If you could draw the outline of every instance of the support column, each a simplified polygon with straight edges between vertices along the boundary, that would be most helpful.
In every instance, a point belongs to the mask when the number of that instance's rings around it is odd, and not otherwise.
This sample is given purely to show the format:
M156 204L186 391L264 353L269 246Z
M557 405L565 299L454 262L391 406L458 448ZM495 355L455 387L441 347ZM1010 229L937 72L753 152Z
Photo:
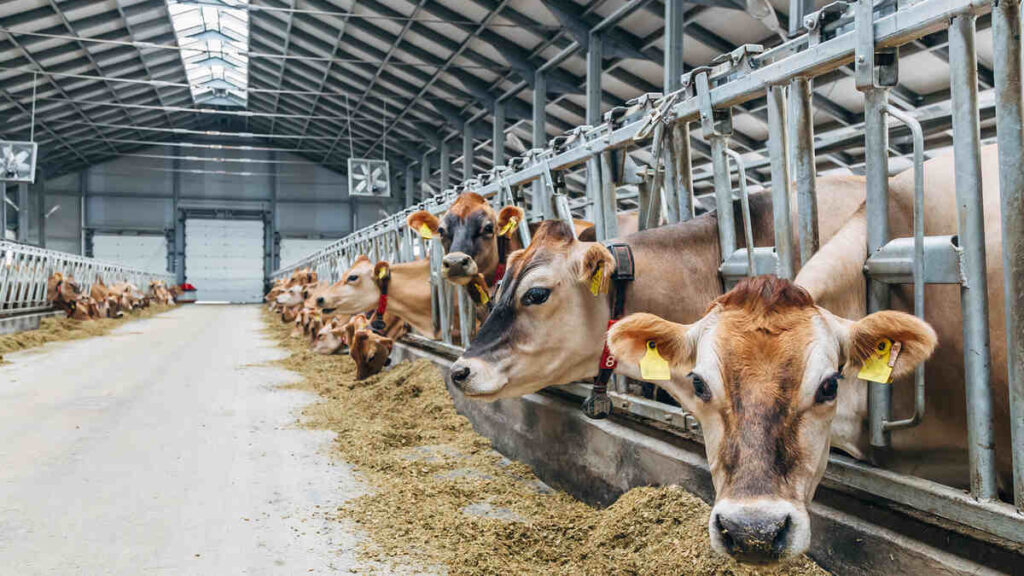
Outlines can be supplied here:
M38 246L42 248L46 248L46 215L47 211L46 192L46 181L41 171L37 170L37 195L38 217Z
M29 222L31 214L29 195L29 187L28 183L20 183L18 186L18 205L17 220L18 224L17 239L19 242L28 243L29 239Z
M431 171L430 169L431 165L429 153L424 153L421 160L420 171L421 171L420 180L420 184L421 190L419 194L421 198L426 199L428 195L425 187L429 186L431 175Z
M591 126L598 126L601 122L601 84L603 47L601 34L590 33L589 38L587 56L586 89L586 123ZM587 215L595 224L596 236L599 241L609 238L605 213L608 207L604 197L607 183L603 182L601 166L602 158L598 155L594 155L588 160L587 169L587 197L590 201L590 209ZM614 218L614 206L611 206L613 212L610 216Z
M496 167L505 165L505 132L506 116L505 103L499 100L495 100L493 112L492 141L492 151L493 165Z
M81 219L80 225L81 253L82 256L92 256L91 238L89 232L89 219L88 182L89 172L91 168L87 167L79 173L79 190L81 201L81 209L80 213Z
M6 195L7 187L6 182L0 182L0 240L7 240L6 230L7 232L7 214L8 206L6 200L7 196Z
M547 102L546 75L538 71L535 75L533 98L533 128L533 148L545 148L547 143L546 126L546 113L545 109ZM542 178L533 182L533 214L546 219L554 218L554 212L551 200L547 196L547 192Z
M473 132L473 125L467 122L464 126L462 147L463 149L463 183L467 181L473 177L473 157L474 153Z
M684 0L665 0L665 24L664 79L663 84L665 94L681 89L681 76L683 72L684 29L685 21L684 17L685 5Z
M781 86L770 86L767 92L768 123L769 129L769 150L772 180L772 194L775 247L778 258L778 273L781 278L793 279L792 227L790 213L789 190L790 183L788 155L785 88ZM748 245L747 250L754 249Z
M1021 43L1020 0L1000 0L992 9L995 84L997 93L996 102L997 133L999 157L1005 306L1010 413L1013 462L1013 499L1018 510L1024 511L1024 413L1024 134L1022 130Z
M185 282L185 227L184 216L181 212L180 207L181 186L180 157L180 148L174 146L172 153L175 157L173 163L174 171L172 181L172 212L174 232L173 257L173 271L176 276L176 282L180 284Z
M408 208L415 204L415 174L411 166L407 165L404 173L405 179L405 200L404 207Z
M270 157L272 161L269 179L270 195L269 211L265 225L265 254L264 259L265 263L264 284L269 283L271 276L278 266L276 251L277 200L279 187L278 156L277 151L270 151Z
M440 144L439 158L440 174L440 192L444 192L450 187L450 173L451 161L449 149L449 145L447 140L442 140Z

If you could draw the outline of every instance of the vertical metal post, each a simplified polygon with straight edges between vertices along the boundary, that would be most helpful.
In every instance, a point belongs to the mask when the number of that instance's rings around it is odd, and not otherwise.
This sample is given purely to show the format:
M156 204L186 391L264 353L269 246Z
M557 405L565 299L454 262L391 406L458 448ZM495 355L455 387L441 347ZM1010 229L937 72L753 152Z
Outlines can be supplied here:
M411 166L407 166L404 173L405 181L405 200L404 207L407 208L415 204L415 173Z
M607 228L608 205L605 201L605 193L609 183L604 180L610 177L610 171L603 170L603 154L599 153L590 157L587 166L587 197L590 202L589 217L594 221L597 240L603 240L611 237ZM601 86L603 50L602 38L600 34L590 33L587 55L586 92L586 123L592 127L601 124ZM615 208L613 204L610 209L612 218L615 214Z
M7 187L6 182L0 182L0 240L7 240L7 212L6 191Z
M276 226L277 214L277 202L279 183L278 174L277 151L270 151L270 159L272 160L269 179L270 193L269 213L266 220L264 233L265 247L265 274L264 279L265 283L269 283L272 273L276 269L275 254L275 237L277 230Z
M700 108L700 114L703 133L710 144L718 223L721 258L723 262L736 251L736 240L735 221L732 198L731 180L726 152L728 148L728 138L732 131L731 110L714 110L711 103L708 72L703 72L695 75L696 90Z
M447 191L450 185L450 173L451 161L448 140L442 139L439 152L440 182L440 188L439 192L443 193L443 192Z
M29 204L29 190L27 182L18 184L18 205L17 220L18 224L17 239L19 242L28 243L29 239L29 222L31 214L31 210Z
M694 214L693 204L689 125L687 122L678 122L668 127L667 144L664 149L665 178L668 224L691 219Z
M1024 135L1022 131L1021 42L1020 0L1001 0L993 5L992 14L997 131L999 158L1006 331L1013 473L1013 499L1018 510L1024 511Z
M684 69L683 61L684 47L685 5L684 0L665 0L664 62L664 74L663 85L665 94L679 90L681 86L681 79Z
M789 5L789 21L788 32L791 37L799 34L804 29L803 20L804 16L814 11L814 0L790 0Z
M431 168L429 153L424 153L421 160L421 165L420 186L423 187L429 186L431 175L430 166ZM421 192L420 196L425 199L427 195L425 189Z
M790 82L790 133L792 137L791 146L795 175L798 218L800 265L805 264L817 251L819 244L813 118L811 79L805 78L796 78Z
M179 209L181 190L181 175L180 168L181 164L179 147L172 147L172 153L175 157L172 166L175 170L172 176L172 223L174 230L174 265L173 270L176 276L176 282L180 284L185 282L185 241L184 216Z
M872 88L865 91L865 160L866 182L867 251L870 256L890 240L890 231L888 211L888 132L885 113L888 97L888 88ZM870 445L879 449L890 446L890 435L883 424L891 418L891 385L869 382L869 397ZM871 279L868 288L867 299L868 311L872 312L889 308L890 294L888 284Z
M46 180L42 173L37 171L37 178L38 182L37 187L38 215L38 246L42 248L46 248L46 215L47 211L46 188Z
M467 122L464 126L463 131L463 175L462 182L466 182L473 177L473 157L474 153L473 136L473 125Z
M80 226L79 230L81 243L81 250L80 254L87 257L89 250L87 232L89 222L88 179L90 169L88 166L79 173L79 192L81 201L80 212Z
M767 91L769 138L768 145L771 165L772 185L771 190L773 209L775 248L778 259L778 277L793 279L793 249L789 191L790 185L787 138L786 103L784 86L770 86ZM747 250L753 250L753 246L748 246Z
M949 49L950 59L956 193L958 208L958 229L965 282L961 284L961 306L963 318L965 382L967 401L968 447L971 467L971 490L976 498L984 500L997 498L990 381L991 363L989 335L986 259L980 152L980 123L977 102L977 65L975 43L975 16L963 14L953 18L949 30Z
M538 71L535 75L534 81L532 118L533 148L543 148L547 145L546 124L546 114L545 109L547 101L546 75L542 72ZM552 203L547 195L543 178L538 178L533 184L533 200L532 207L533 215L547 219L554 218L554 213Z
M493 165L496 167L505 165L505 128L506 112L505 103L499 100L495 100L493 114L492 137L492 153Z

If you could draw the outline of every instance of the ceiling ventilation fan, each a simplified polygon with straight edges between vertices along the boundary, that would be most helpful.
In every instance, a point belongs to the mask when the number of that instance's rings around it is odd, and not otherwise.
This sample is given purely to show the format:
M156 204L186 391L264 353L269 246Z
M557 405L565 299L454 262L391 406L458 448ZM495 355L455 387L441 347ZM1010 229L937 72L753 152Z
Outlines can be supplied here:
M360 159L348 158L348 177L349 195L354 196L364 196L384 198L391 198L388 161L382 160Z
M33 142L0 141L0 181L7 182L34 182L36 164L37 144Z

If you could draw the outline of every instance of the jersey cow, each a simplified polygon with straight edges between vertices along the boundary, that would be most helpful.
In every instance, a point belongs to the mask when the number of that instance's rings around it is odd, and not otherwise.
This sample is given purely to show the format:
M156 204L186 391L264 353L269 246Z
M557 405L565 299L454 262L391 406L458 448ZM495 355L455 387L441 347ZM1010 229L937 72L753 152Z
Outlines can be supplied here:
M366 256L359 256L342 278L322 292L316 302L320 308L332 310L340 316L357 314L378 308L384 301L386 312L407 323L420 334L435 337L431 312L431 293L429 277L429 261L425 259L406 263L390 264L383 261L372 264ZM382 299L382 288L387 285L386 299Z
M811 540L807 507L825 470L828 459L833 418L841 401L839 391L857 385L856 375L882 342L901 343L890 371L895 378L908 374L934 351L937 336L928 324L903 312L881 311L852 322L815 305L810 293L790 282L769 276L742 280L734 289L714 301L705 315L692 324L677 324L646 313L630 315L609 329L609 349L619 362L620 374L657 383L699 420L717 498L708 525L713 548L743 561L767 562L804 553ZM662 373L655 375L659 363L665 364Z
M549 220L541 225L528 248L510 256L509 273L495 299L495 307L466 352L453 365L449 375L453 385L472 397L485 400L524 395L548 386L590 378L597 374L606 329L611 313L608 291L591 289L606 286L616 262L603 244L576 240L566 224ZM635 263L635 279L626 286L624 313L647 311L677 322L693 322L702 316L709 302L723 293L718 273L720 252L716 214L710 213L685 222L635 233L621 241L631 247ZM828 240L842 222L855 212L864 197L864 178L847 175L835 175L818 178L820 237ZM755 246L773 244L772 208L769 193L757 193L750 196ZM742 230L737 211L737 230Z

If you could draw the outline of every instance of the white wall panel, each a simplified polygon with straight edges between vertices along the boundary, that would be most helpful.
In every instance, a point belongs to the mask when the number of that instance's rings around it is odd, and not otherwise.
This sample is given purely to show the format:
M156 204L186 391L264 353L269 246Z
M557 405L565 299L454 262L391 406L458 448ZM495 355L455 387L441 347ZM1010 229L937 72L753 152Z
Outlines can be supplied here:
M126 265L144 270L163 271L167 269L167 244L165 236L144 236L96 234L93 238L93 255L98 259Z
M280 243L280 261L282 266L286 266L336 241L334 240L294 239L282 239Z

